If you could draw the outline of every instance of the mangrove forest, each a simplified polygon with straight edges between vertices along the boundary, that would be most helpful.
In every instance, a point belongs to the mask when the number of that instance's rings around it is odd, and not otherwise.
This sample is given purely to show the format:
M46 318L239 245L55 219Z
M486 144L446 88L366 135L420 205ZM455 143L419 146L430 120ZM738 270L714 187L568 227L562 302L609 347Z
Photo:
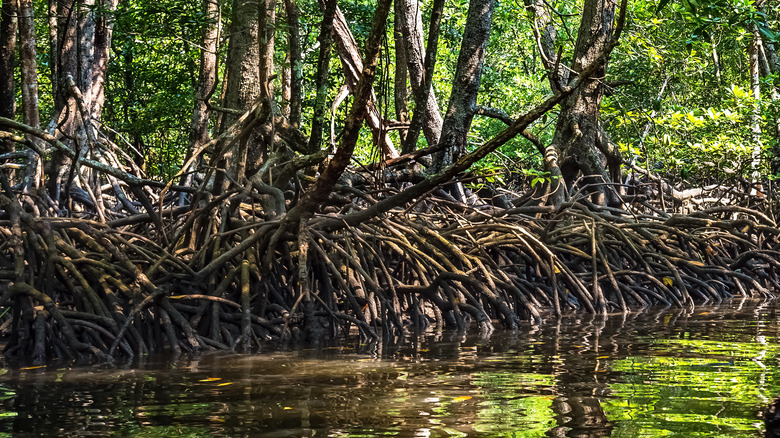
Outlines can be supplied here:
M348 335L392 341L431 328L490 332L497 328L517 330L574 312L603 315L659 306L687 309L736 297L770 299L780 291L780 236L777 181L780 176L780 11L775 0L299 0L3 0L0 20L0 332L6 357L37 365L56 359L107 362L161 352L258 351L269 343L298 342L314 344Z

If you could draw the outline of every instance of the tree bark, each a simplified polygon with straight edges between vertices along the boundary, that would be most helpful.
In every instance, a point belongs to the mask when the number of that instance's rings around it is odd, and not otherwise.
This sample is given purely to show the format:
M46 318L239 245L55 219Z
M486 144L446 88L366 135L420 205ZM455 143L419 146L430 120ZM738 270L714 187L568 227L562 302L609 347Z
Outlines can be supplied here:
M194 106L190 126L188 151L185 163L189 163L191 157L209 141L208 123L210 115L208 103L216 85L218 43L219 39L221 14L218 0L203 0L203 7L207 22L203 33L198 81L196 85ZM188 165L185 170L187 174L182 178L181 185L190 187L193 177L192 173L202 160L198 159Z
M39 128L40 124L38 100L38 90L37 71L36 48L35 25L34 21L32 0L20 0L19 5L19 31L22 86L23 117L26 124L35 128Z
M588 185L596 203L616 206L620 204L620 199L610 185L611 179L607 173L603 161L605 157L599 152L599 144L608 141L599 123L600 106L604 93L602 81L606 73L606 64L590 78L584 81L580 88L563 101L552 144L559 147L562 155L560 165L563 178L567 185L571 186L579 173L583 174L583 182ZM583 15L574 53L574 60L571 68L575 72L580 72L595 61L597 57L612 40L617 0L586 0L583 9ZM563 201L563 197L554 197L554 204L559 205ZM605 159L614 161L614 156Z
M320 149L322 141L322 132L325 126L326 106L326 102L328 91L327 79L328 80L331 51L334 39L333 31L337 2L335 1L326 2L323 8L323 16L321 24L319 39L320 48L318 58L317 69L315 81L316 93L315 103L313 111L312 126L307 149L312 153Z
M260 84L259 80L260 70L259 58L258 11L258 0L235 0L232 7L231 25L228 32L230 36L229 40L226 66L227 72L227 79L224 85L225 91L223 106L227 108L239 110L246 110L256 101L260 93ZM220 132L224 132L236 119L236 116L228 114L222 120Z
M554 90L560 88L562 84L567 83L570 72L567 67L560 62L559 56L556 52L557 31L552 22L549 10L549 6L542 0L525 0L526 8L530 11L533 22L533 30L543 66L548 71L548 79Z
M14 79L16 42L17 22L17 4L16 0L3 0L0 15L0 117L5 117L13 120L15 113L15 86ZM0 140L0 154L14 151L14 144L9 140Z
M753 38L749 46L749 65L750 83L753 100L753 107L751 113L751 131L753 147L751 165L751 177L753 183L757 183L760 178L760 168L762 149L761 135L762 135L760 106L761 102L760 69L759 63L762 44L762 39L757 25L753 23L752 28ZM751 195L755 195L755 187L751 189Z
M346 19L337 6L333 26L336 45L346 78L346 84L353 95L363 71L364 67L357 45L348 26ZM370 98L366 104L367 108L366 122L371 129L375 140L382 150L383 159L398 157L398 153L390 137L386 120L382 116L375 104L376 97L372 86Z
M416 147L419 130L421 126L428 145L433 146L438 144L441 135L443 120L432 85L432 74L436 59L439 28L444 0L436 0L433 5L429 35L427 46L423 45L422 11L418 0L397 0L396 16L404 41L403 47L397 46L396 50L403 49L405 54L406 66L409 72L410 81L415 98L415 113L420 112L420 116L413 120L409 131L410 136L404 143L404 153L412 152Z
M409 94L407 64L407 57L404 45L405 37L401 29L401 16L400 8L401 2L397 0L394 3L394 25L395 61L394 88L394 105L397 120L402 123L409 123ZM407 129L403 129L398 131L401 139L402 149L402 153L406 153L406 147Z
M93 16L95 29L93 43L92 63L89 70L89 76L85 77L87 82L82 86L89 89L90 100L89 115L92 119L99 122L102 118L102 111L105 104L105 84L108 62L110 57L111 45L115 20L112 12L116 10L118 4L118 0L103 0L99 6L99 9L105 12Z
M492 16L495 5L495 0L470 0L469 9L448 108L443 124L440 142L442 150L434 154L433 170L438 171L450 165L466 152L468 133L474 116L476 112L476 104L480 83L486 48L492 23Z
M770 40L767 36L759 32L762 44L763 54L766 59L768 74L780 74L780 57L778 57L777 49L774 42ZM774 135L776 139L772 152L771 171L774 175L780 173L780 116L773 123ZM774 101L780 100L780 92L774 85L769 85L769 97ZM754 3L756 9L760 12L765 12L766 0L755 0ZM764 25L768 25L765 21Z
M59 74L58 70L59 66L58 26L58 2L55 0L48 0L48 12L49 34L49 55L50 77L52 89L52 96L56 97L59 92L59 86L58 82Z
M300 122L303 100L303 61L300 37L300 11L295 0L284 0L289 30L289 37L288 41L289 47L290 71L289 94L288 100L289 106L288 120L291 125L296 128L300 127Z
M106 71L110 53L114 22L113 13L116 9L119 0L88 0L81 2L74 0L64 0L57 3L57 57L58 63L56 69L59 93L55 96L54 121L60 133L69 139L78 136L82 141L81 146L85 154L89 149L89 138L95 138L95 132L86 133L84 129L94 129L94 122L100 121L105 99L105 85ZM49 194L55 202L60 202L60 190L65 174L70 167L71 159L60 150L52 155L52 166L49 176ZM83 115L70 88L66 84L67 77L72 77L82 97L86 111Z
M776 74L780 74L780 61L774 41L770 40L767 36L762 33L760 35L769 65L771 73ZM766 0L755 0L754 5L757 11L763 13L765 12ZM763 24L768 25L765 21Z
M259 5L258 0L235 0L233 4L226 68L227 79L225 86L224 107L243 111L249 109L260 95L260 68ZM231 177L238 181L243 177L247 157L248 143L254 140L247 135L237 141L233 148L224 157L224 163L219 167L228 168ZM225 114L222 119L220 132L224 132L238 118L233 114ZM214 189L221 193L223 188L219 184L215 184Z
M38 92L35 26L32 0L19 0L19 19L18 23L19 31L20 49L23 116L26 124L36 129L40 127ZM40 187L42 178L42 171L41 156L29 149L23 185L25 189L34 192ZM37 138L27 136L30 141L39 142Z
M276 0L260 0L258 13L259 17L259 31L260 75L260 88L261 98L270 99L273 95L273 84L271 79L274 73L274 58L276 15Z
M314 186L284 218L279 228L280 232L288 226L296 226L302 218L312 217L317 206L330 195L337 182L349 164L355 149L359 135L359 131L370 112L370 108L367 104L370 100L373 93L373 83L378 64L380 51L383 40L387 18L392 0L379 0L378 5L375 11L370 35L367 43L365 64L361 60L361 65L365 65L358 83L355 88L355 96L339 147L325 169L317 180Z

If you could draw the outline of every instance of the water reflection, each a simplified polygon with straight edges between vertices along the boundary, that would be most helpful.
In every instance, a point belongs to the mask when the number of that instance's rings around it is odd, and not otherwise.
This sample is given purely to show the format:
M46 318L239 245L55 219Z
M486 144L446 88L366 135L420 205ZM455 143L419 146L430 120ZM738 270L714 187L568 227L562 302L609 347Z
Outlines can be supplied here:
M772 307L738 304L687 312L667 310L609 317L573 316L538 327L525 327L521 333L495 333L487 338L452 333L423 335L395 343L364 345L354 340L320 348L270 352L259 356L209 354L173 363L151 358L131 369L110 369L104 367L7 369L0 378L0 436L223 436L330 436L339 437L382 436L423 437L457 436L574 437L649 437L653 436L702 437L761 437L760 411L780 390L778 367L778 316Z

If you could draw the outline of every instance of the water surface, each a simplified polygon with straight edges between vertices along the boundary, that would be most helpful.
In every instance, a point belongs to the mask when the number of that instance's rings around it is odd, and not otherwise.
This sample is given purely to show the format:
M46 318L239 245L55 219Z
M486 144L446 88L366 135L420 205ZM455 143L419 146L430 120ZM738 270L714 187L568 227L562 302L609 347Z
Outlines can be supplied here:
M412 437L474 436L547 437L762 437L761 411L780 391L778 314L772 304L758 305L738 302L715 308L698 308L693 312L666 309L606 318L575 315L537 327L528 326L516 333L497 332L488 337L476 334L428 333L397 344L363 344L353 340L315 349L290 348L257 355L207 354L185 359L148 358L127 368L83 367L3 368L0 374L0 436L234 437L257 436L280 437L312 436L353 437L389 436Z

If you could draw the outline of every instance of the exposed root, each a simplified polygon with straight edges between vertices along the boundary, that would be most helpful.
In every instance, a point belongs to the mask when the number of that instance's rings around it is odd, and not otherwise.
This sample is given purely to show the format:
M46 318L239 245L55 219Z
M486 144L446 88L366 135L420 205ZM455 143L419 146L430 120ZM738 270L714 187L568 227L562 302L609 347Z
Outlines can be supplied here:
M276 248L268 247L273 234L279 232L279 220L262 220L262 210L245 201L249 194L232 192L181 216L140 214L124 219L122 227L77 218L41 218L25 213L15 196L3 195L2 202L9 219L0 220L0 285L4 290L0 306L14 308L6 315L7 354L41 363L55 357L89 357L101 360L168 350L177 353L213 348L251 352L270 340L334 338L354 330L367 339L435 326L464 330L473 324L487 332L497 325L516 330L522 321L541 322L544 317L574 310L602 313L623 312L656 304L690 308L696 303L718 302L733 296L769 298L780 288L780 230L767 215L741 206L718 207L685 216L657 217L574 202L557 211L529 216L494 208L474 209L430 196L355 226L331 227L321 220L369 207L374 196L351 188L342 196L333 196L323 212L290 234L283 230ZM176 238L167 248L160 245L159 229Z

